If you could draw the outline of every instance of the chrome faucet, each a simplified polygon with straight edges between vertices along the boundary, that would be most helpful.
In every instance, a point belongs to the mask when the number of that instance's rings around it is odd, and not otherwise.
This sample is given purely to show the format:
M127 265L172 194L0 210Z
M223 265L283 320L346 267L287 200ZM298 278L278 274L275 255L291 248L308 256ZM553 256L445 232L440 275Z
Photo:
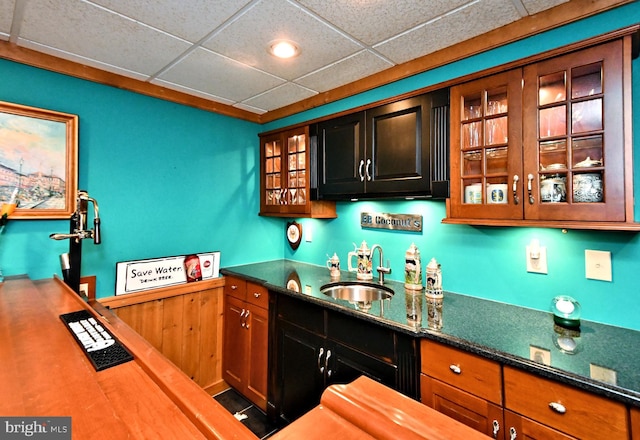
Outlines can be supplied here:
M384 265L383 250L381 246L377 244L374 244L371 249L371 260L373 263L374 257L374 253L377 248L379 251L380 257L379 261L380 265L375 268L378 273L378 280L379 284L384 284L384 274L391 274L391 267L385 267ZM389 263L387 260L387 266Z

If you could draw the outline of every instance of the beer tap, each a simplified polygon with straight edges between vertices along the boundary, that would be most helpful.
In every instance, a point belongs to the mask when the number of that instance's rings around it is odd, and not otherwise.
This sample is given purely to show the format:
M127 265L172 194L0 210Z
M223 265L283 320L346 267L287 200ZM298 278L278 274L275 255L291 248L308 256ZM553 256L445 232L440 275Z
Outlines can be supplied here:
M100 223L99 210L97 201L89 196L87 192L83 190L79 190L77 194L76 203L76 209L70 218L70 233L54 233L50 235L51 239L58 240L69 239L69 252L60 255L60 260L64 282L79 295L81 270L82 240L87 239L92 239L95 245L101 244ZM93 221L94 225L94 229L87 229L88 207L89 202L93 204L94 210Z

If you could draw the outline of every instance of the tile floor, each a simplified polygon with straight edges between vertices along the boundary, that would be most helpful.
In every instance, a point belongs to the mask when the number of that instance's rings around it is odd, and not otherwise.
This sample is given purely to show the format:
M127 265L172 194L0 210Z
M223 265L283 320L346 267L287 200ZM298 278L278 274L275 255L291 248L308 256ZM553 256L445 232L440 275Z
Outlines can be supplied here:
M277 427L268 421L265 413L260 409L255 406L236 391L230 388L212 397L217 401L238 419L258 437L261 439L266 439L277 431Z

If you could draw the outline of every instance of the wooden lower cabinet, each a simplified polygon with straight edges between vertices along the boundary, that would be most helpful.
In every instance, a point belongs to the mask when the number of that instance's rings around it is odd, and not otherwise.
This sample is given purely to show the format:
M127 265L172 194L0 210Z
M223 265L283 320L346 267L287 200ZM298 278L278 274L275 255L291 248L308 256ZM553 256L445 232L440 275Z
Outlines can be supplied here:
M573 438L571 436L582 439L603 439L612 440L629 438L628 425L628 410L625 405L591 393L510 367L504 366L505 408L526 418L561 432L569 436L560 438Z
M224 278L208 280L99 299L101 304L110 308L117 316L145 339L186 374L209 393L214 394L224 389L225 385L222 379L222 349L223 293Z
M224 307L223 379L230 385L262 409L266 411L267 393L268 347L268 292L264 287L238 278L228 277L225 284Z
M507 410L504 410L504 417L506 430L505 433L507 440L575 440L576 437L569 436L547 426Z
M634 407L630 409L631 431L631 440L640 440L640 408Z
M497 439L504 439L502 400L502 382L501 367L498 363L428 340L421 340L421 402L435 409L466 425Z

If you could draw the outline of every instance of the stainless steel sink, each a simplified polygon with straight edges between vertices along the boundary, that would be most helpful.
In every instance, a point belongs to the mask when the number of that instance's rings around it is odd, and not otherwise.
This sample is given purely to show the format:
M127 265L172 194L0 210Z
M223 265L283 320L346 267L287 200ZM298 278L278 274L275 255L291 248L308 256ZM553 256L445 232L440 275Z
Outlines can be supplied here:
M394 291L390 288L376 283L372 283L352 281L346 281L342 282L335 282L324 285L320 288L321 293L334 298L346 300L354 302L365 302L369 303L373 301L388 299L394 295Z

